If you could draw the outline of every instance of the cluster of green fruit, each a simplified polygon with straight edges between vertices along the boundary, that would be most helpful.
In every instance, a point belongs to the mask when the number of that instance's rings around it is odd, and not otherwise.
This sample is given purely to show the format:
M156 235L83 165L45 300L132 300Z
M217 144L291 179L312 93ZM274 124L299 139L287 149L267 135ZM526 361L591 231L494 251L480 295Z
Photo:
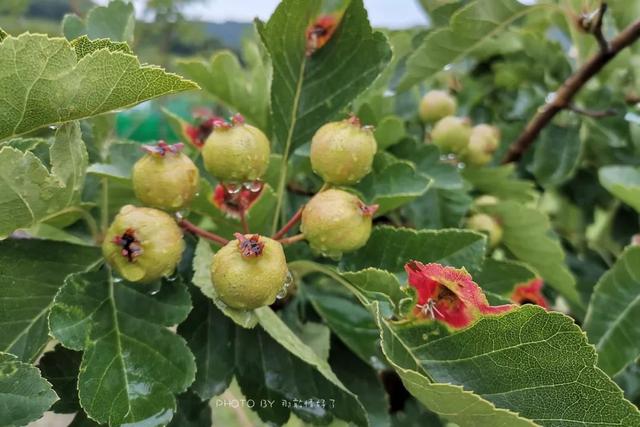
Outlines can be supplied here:
M457 108L457 101L445 91L433 90L426 93L420 101L419 116L423 122L433 125L430 135L431 142L440 148L442 153L455 155L457 159L467 164L475 166L482 166L490 163L500 143L500 132L496 127L485 124L479 124L472 127L469 119L454 116Z
M500 131L496 127L485 124L481 124L471 127L469 118L454 117L457 107L457 101L445 91L433 90L426 93L421 100L419 110L419 116L423 122L433 125L430 135L431 142L437 146L444 155L453 155L457 160L472 166L484 166L491 162L493 155L500 145ZM466 222L467 228L487 234L490 247L495 247L501 242L503 231L497 219L485 213L475 213L468 218ZM476 206L497 203L497 199L491 196L482 196L476 200Z
M104 257L115 270L128 281L146 283L155 281L174 272L185 248L181 227L191 229L178 212L188 207L198 191L200 175L197 167L190 158L181 152L182 144L169 145L161 142L153 146L144 146L146 153L133 167L132 180L136 197L147 207L123 206L108 229L102 245ZM310 160L313 168L325 181L325 186L303 208L301 214L301 230L312 249L323 255L335 257L363 246L369 238L375 206L367 206L354 195L343 189L329 187L355 184L370 172L377 147L372 130L352 117L344 121L328 123L319 129L312 139ZM251 309L273 303L290 278L282 243L276 239L258 235L235 233L236 240L228 241L214 256L211 263L211 280L220 299L232 308ZM205 170L230 189L250 186L262 177L267 169L271 153L269 139L258 129L245 123L241 116L236 115L230 121L214 120L212 131L201 149Z

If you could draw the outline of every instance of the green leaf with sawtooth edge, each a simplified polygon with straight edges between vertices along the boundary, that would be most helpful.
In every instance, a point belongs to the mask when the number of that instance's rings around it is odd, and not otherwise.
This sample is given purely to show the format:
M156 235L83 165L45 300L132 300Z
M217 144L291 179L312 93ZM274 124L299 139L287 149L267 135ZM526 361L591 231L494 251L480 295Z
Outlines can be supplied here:
M87 152L81 136L79 123L75 122L59 127L54 141L49 150L52 171L48 170L32 151L22 152L10 146L5 146L0 149L0 181L3 185L0 189L0 238L4 238L18 228L28 228L49 217L53 217L68 209L72 209L80 203L80 195L83 187L85 171L87 164Z
M96 248L48 241L26 240L7 240L0 242L0 351L15 354L21 361L34 362L41 353L49 340L48 317L55 296L69 274L83 271L101 259L101 252Z
M524 202L532 201L534 198L534 183L530 181L521 180L514 177L514 164L508 164L496 167L486 167L478 168L468 167L464 169L462 174L465 180L469 181L475 189L485 194L492 195L500 199Z
M560 313L550 312L536 306L528 305L498 316L486 316L469 328L439 339L425 341L419 328L402 335L402 325L389 326L403 341L405 351L409 351L423 370L436 382L459 385L492 402L498 407L514 411L523 417L545 426L582 425L586 426L609 425L636 426L640 421L640 411L624 398L621 389L601 370L595 366L597 357L594 348L587 343L584 332L568 317Z
M601 184L611 193L625 203L632 207L638 212L640 212L640 170L629 166L607 166L599 169L599 179Z
M190 389L196 393L201 399L206 401L224 392L229 386L233 378L235 366L235 324L227 320L220 310L216 308L209 298L203 295L199 289L192 288L191 296L193 303L193 309L185 321L178 326L178 333L185 338L195 358L197 368L195 380Z
M479 271L483 262L486 245L486 239L484 235L470 231L453 229L435 231L431 230L422 230L418 231L404 228L395 228L387 226L380 226L374 228L366 245L356 252L345 254L339 264L342 271L358 271L371 266L397 274L404 274L404 265L411 260L417 260L423 262L436 262L457 267L464 267L471 272Z
M367 174L355 188L362 195L365 202L371 204L378 204L379 207L375 214L377 216L382 215L414 200L422 195L428 190L432 183L431 179L417 172L414 166L410 162L404 161L400 161L389 165L380 170Z
M0 139L23 134L43 126L92 116L117 109L130 107L146 100L172 93L199 88L196 84L155 66L141 65L136 57L119 51L112 52L108 49L101 49L79 59L70 43L65 39L27 33L16 37L7 37L0 45L0 92L7 95L0 101Z
M255 310L262 330L289 352L309 367L311 373L319 378L314 380L315 386L310 386L308 382L300 381L297 387L304 387L300 390L287 387L285 383L292 381L281 378L282 384L279 391L290 398L306 399L327 399L328 396L335 401L335 405L328 405L325 409L335 416L343 420L348 421L360 426L368 426L368 421L364 408L355 395L345 387L332 370L327 361L320 358L311 348L304 344L274 312L270 307L262 307ZM297 376L304 377L304 371L295 371ZM281 377L290 376L290 372L280 372ZM311 413L319 408L307 408ZM307 396L311 392L315 395Z
M167 329L185 319L191 309L189 294L179 280L170 281L165 279L156 294L149 295L152 289L140 284L132 284L121 281L115 282L107 268L98 271L71 275L57 294L49 318L51 333L67 348L83 351L78 387L81 406L92 419L114 426L144 422L148 427L166 425L172 417L176 407L175 395L184 391L193 382L196 369L193 356L182 338Z
M391 50L383 33L372 31L362 0L351 0L343 15L339 26L327 44L310 56L306 56L306 30L319 11L319 3L300 0L286 0L281 2L267 23L257 22L258 31L270 55L274 71L271 92L272 125L277 151L285 153L285 160L290 151L310 140L314 132L323 124L331 120L374 81L391 58Z
M516 285L526 283L534 279L536 275L525 263L509 260L486 259L481 272L474 277L474 281L480 285L483 290L495 293L499 295L510 296Z
M442 70L446 66L462 60L485 41L502 31L519 18L530 12L538 10L540 6L527 6L516 0L475 0L453 13L448 27L435 30L429 33L424 39L420 45L407 60L406 71L398 87L399 90L405 90Z
M87 14L85 20L74 14L65 14L62 24L62 32L67 39L72 40L84 35L91 39L109 39L115 42L123 42L132 43L134 35L135 19L133 4L119 0L112 0L105 6L98 6L91 8Z
M481 210L497 218L503 230L502 244L518 259L528 264L544 279L547 284L555 289L573 303L579 306L583 305L577 291L575 279L565 264L565 254L558 240L550 237L551 227L549 220L545 215L536 209L530 208L513 201L508 201L489 206L483 206Z
M257 45L245 43L243 50L245 59L249 60L248 68L243 68L235 54L229 51L221 51L214 53L210 60L206 61L198 59L182 60L178 62L178 68L186 76L196 82L205 90L214 96L230 109L235 110L244 116L248 121L267 133L268 126L269 81L270 75L268 65L260 53Z
M536 145L532 163L529 168L541 185L545 187L556 187L565 182L573 176L582 158L583 146L582 139L576 131L574 127L562 127L553 125L544 128Z
M600 278L593 291L585 319L584 328L590 340L595 346L598 353L598 365L611 376L618 374L629 364L635 361L640 354L640 331L637 326L640 318L640 247L627 247L611 269Z
M42 416L58 398L51 386L46 380L42 378L38 369L29 364L21 362L13 355L0 352L0 424L4 427L18 427L26 425Z
M112 52L117 52L117 51L129 54L133 54L129 46L124 42L114 42L109 39L101 39L91 40L86 36L82 36L71 41L71 45L74 49L78 59L80 59L101 49L107 49Z

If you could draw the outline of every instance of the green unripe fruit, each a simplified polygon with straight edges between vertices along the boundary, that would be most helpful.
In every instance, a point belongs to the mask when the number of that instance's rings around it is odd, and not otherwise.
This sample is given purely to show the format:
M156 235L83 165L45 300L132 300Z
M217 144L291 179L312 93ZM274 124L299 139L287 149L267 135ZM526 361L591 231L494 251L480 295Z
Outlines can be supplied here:
M270 154L270 145L266 136L258 129L241 121L230 124L214 125L214 129L207 139L202 150L205 168L215 177L224 182L244 182L256 180L266 172L268 166Z
M474 201L474 205L478 207L490 206L495 205L499 203L499 199L496 197L492 195L484 195L477 197Z
M323 178L325 182L337 185L348 185L355 184L371 171L374 156L377 150L377 146L371 127L362 127L356 117L344 121L327 123L320 128L312 138L310 156L311 164L314 171Z
M482 213L478 213L468 218L466 224L469 229L476 231L482 232L487 234L490 246L495 247L501 242L503 233L502 227L499 224L492 216Z
M445 91L437 90L433 90L426 93L422 98L419 105L419 117L423 122L432 123L436 122L445 117L453 115L457 108L457 101Z
M125 279L132 282L150 282L173 273L180 259L185 247L182 232L172 217L166 213L157 209L136 207L131 205L125 205L120 211L109 228L102 245L103 254L108 263Z
M339 257L345 252L353 251L365 245L371 233L372 223L372 216L378 206L366 206L353 194L338 189L329 189L315 195L303 209L301 221L301 230L312 248L326 256L335 258Z
M452 116L448 116L437 122L431 133L432 142L440 148L441 152L446 153L461 153L468 145L471 133L471 129L468 120Z
M190 158L180 152L180 147L174 149L178 144L171 146L162 143L155 147L148 147L148 153L134 164L132 177L133 185L136 196L141 202L148 206L171 211L177 211L187 206L196 194L199 182L199 171Z
M464 161L472 165L479 166L485 165L492 160L493 154L499 146L500 142L500 133L497 128L484 124L480 124L472 128L468 146L464 154Z
M233 308L249 310L272 304L275 300L278 293L283 287L287 278L288 272L285 255L281 244L272 239L256 235L244 235L236 234L237 239L231 241L215 254L211 266L211 279L218 296L224 303Z

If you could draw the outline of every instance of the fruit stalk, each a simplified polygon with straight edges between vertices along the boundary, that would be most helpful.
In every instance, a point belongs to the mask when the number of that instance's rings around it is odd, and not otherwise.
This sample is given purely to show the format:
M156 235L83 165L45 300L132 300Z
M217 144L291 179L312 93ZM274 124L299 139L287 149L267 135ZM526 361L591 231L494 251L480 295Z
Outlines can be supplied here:
M178 223L180 227L194 234L212 241L222 246L223 246L229 243L230 241L216 234L202 229L197 226L189 221L185 219L181 219Z
M272 236L272 239L280 241L283 236L291 229L292 229L301 218L304 206L301 206L294 214L288 222L278 231Z
M277 240L280 243L284 245L287 244L291 244L304 240L304 235L301 233L293 236L284 238Z

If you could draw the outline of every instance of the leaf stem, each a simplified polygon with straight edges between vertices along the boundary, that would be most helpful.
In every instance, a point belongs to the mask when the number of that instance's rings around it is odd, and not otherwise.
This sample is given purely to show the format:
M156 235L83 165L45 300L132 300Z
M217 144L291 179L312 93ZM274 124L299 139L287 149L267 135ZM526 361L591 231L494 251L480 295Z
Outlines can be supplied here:
M108 195L108 191L109 185L107 177L102 177L101 182L102 189L101 200L101 205L100 209L101 215L100 227L102 235L105 236L109 223L109 214L108 207L109 209Z
M293 137L293 133L295 128L297 111L302 89L303 79L306 62L306 54L302 59L298 73L298 79L292 107L290 122L282 160L282 167L280 168L280 172L276 194L277 199L273 223L272 226L272 234L275 234L277 229L285 192L288 168L288 159Z
M304 240L304 235L302 233L289 237L280 239L277 241L284 245L289 244L297 243L298 242Z
M299 208L287 223L277 232L272 236L272 239L277 240L281 239L290 229L294 227L297 222L301 219L302 212L304 207L304 205Z
M569 107L571 101L578 91L622 50L631 45L640 37L640 19L628 26L607 45L607 49L602 49L567 79L556 92L553 100L544 105L528 124L524 130L517 139L509 148L502 162L504 164L518 160L535 141L540 132L547 126L558 112Z
M229 243L230 241L214 233L205 230L197 226L186 219L182 219L178 221L179 226L188 231L194 234L207 239L221 246L223 246Z

